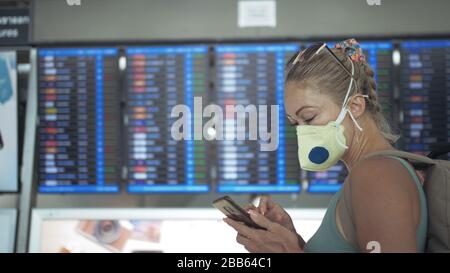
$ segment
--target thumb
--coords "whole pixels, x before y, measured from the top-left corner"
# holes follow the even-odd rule
[[[267,228],[265,229],[270,230],[273,228],[274,224],[275,223],[271,221],[263,215],[257,211],[251,210],[249,213],[252,220],[257,224],[262,227]]]

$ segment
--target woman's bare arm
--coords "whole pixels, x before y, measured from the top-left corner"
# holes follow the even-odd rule
[[[350,181],[353,211],[359,247],[363,251],[371,251],[368,247],[369,242],[379,243],[381,252],[417,252],[416,228],[419,220],[420,206],[417,188],[411,176],[404,166],[398,160],[385,157],[375,157],[367,159],[359,164],[350,174]]]

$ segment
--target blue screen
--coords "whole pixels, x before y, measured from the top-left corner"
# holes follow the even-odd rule
[[[198,193],[210,191],[210,166],[209,151],[210,142],[203,139],[194,137],[194,123],[199,120],[194,120],[194,96],[202,100],[203,104],[208,104],[209,76],[208,46],[194,45],[192,46],[131,47],[126,49],[127,65],[127,108],[126,113],[128,122],[126,135],[127,139],[127,167],[128,171],[127,184],[129,193]],[[180,115],[171,116],[173,109],[178,105],[189,111],[189,115],[184,115],[186,122],[182,129],[189,133],[182,139],[174,138],[171,130]]]
[[[215,83],[214,102],[224,109],[224,138],[216,142],[217,191],[223,193],[227,192],[236,193],[300,192],[300,174],[297,156],[297,144],[294,127],[287,126],[285,118],[283,93],[284,85],[284,72],[286,61],[299,50],[299,46],[292,44],[251,44],[243,45],[236,44],[232,45],[220,45],[215,47]],[[278,146],[273,150],[274,144],[263,149],[263,145],[270,142],[260,134],[269,131],[262,128],[273,130],[271,120],[277,118],[271,114],[273,105],[278,106]],[[226,110],[228,105],[255,106],[255,119],[250,122],[250,113],[240,122],[235,112]],[[250,136],[250,126],[255,124],[257,117],[258,123],[257,138]],[[245,132],[245,137],[239,138],[230,131]],[[260,111],[260,106],[267,112]]]
[[[39,191],[43,193],[114,193],[119,191],[120,171],[120,102],[118,80],[118,68],[117,64],[118,50],[113,48],[47,48],[38,50],[38,111],[39,117],[38,140],[38,169]]]
[[[419,154],[425,155],[433,150],[433,145],[440,144],[446,144],[450,142],[450,116],[448,111],[450,104],[450,60],[450,41],[436,40],[430,40],[428,41],[410,41],[401,43],[400,48],[402,54],[400,84],[402,121],[401,123],[403,148],[407,151]]]

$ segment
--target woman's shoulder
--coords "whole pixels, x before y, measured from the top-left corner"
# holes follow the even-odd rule
[[[401,250],[410,251],[417,249],[416,243],[416,233],[420,217],[420,204],[418,196],[418,189],[411,175],[408,170],[399,159],[385,156],[378,156],[365,159],[362,161],[350,171],[348,184],[346,190],[350,189],[348,203],[351,208],[355,226],[358,231],[358,238],[360,245],[365,245],[369,241],[377,240],[383,246],[384,252],[397,251]]]
[[[354,194],[359,192],[363,194],[384,192],[385,194],[391,192],[397,196],[402,195],[409,195],[407,189],[414,190],[415,184],[411,175],[405,165],[398,159],[386,156],[375,156],[363,160],[356,165],[349,173],[349,182],[351,185],[352,191]]]

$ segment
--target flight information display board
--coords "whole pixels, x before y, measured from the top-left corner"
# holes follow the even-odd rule
[[[38,138],[38,171],[39,191],[43,193],[110,193],[119,192],[121,147],[120,138],[120,100],[118,88],[118,50],[113,48],[43,48],[38,50],[38,113],[39,117]]]
[[[401,57],[400,96],[401,100],[402,126],[402,140],[403,148],[407,151],[419,154],[426,155],[433,149],[433,145],[449,143],[450,137],[450,113],[449,109],[450,101],[450,40],[431,40],[427,41],[408,41],[400,43]]]
[[[299,50],[299,46],[292,44],[235,44],[233,45],[219,45],[215,47],[215,89],[213,101],[219,105],[224,110],[223,139],[216,142],[217,192],[246,193],[285,192],[297,192],[301,190],[296,138],[294,126],[288,129],[284,111],[284,72],[286,60]],[[271,115],[274,106],[278,106],[278,122],[279,126],[278,135],[272,125],[272,118],[276,120],[276,116]],[[249,111],[244,116],[238,117],[236,106],[241,106]],[[267,137],[262,137],[263,132],[272,132],[273,129],[275,134],[269,141]],[[275,138],[279,138],[276,149],[269,148],[269,143],[274,144]],[[250,134],[252,125],[258,129],[257,136]],[[234,106],[234,110],[229,110],[228,106]],[[239,133],[246,137],[238,138]]]
[[[182,192],[193,193],[207,192],[210,188],[210,160],[208,155],[210,142],[202,138],[198,139],[193,137],[194,121],[194,97],[201,99],[204,105],[208,103],[209,78],[209,47],[201,45],[179,45],[181,46],[130,47],[126,48],[127,66],[127,124],[126,128],[127,148],[127,175],[128,191],[132,193]],[[189,136],[180,140],[173,136],[172,128],[181,117],[177,114],[174,118],[171,114],[177,105],[186,108],[191,115],[185,115],[186,122],[182,129],[191,131]]]
[[[367,60],[369,63],[375,74],[375,79],[377,83],[377,92],[385,117],[392,123],[395,110],[394,111],[393,105],[394,71],[392,59],[393,49],[393,43],[386,41],[361,41],[360,45],[366,55]],[[306,178],[308,182],[308,192],[317,193],[334,193],[340,189],[347,175],[346,169],[343,163],[340,162],[328,170],[321,172],[305,172]]]

